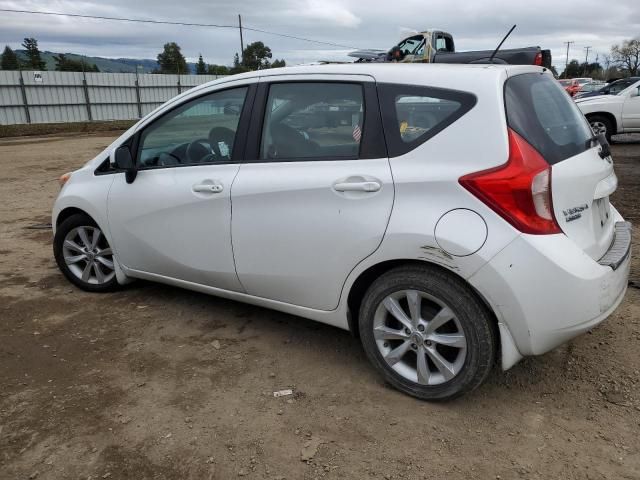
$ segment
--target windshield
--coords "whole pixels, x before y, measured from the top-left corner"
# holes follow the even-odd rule
[[[505,105],[508,125],[540,153],[549,164],[554,164],[581,153],[590,148],[593,134],[586,120],[576,105],[557,82],[549,75],[537,73],[528,73],[514,76],[508,79],[505,85]]]

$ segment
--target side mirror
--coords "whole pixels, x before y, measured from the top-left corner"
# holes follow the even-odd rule
[[[115,150],[114,157],[114,163],[116,168],[125,171],[125,177],[128,184],[133,183],[137,175],[137,170],[135,166],[131,152],[128,146],[120,146]]]
[[[631,91],[630,97],[636,97],[640,96],[640,86]]]

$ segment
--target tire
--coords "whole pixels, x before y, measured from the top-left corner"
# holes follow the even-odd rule
[[[610,119],[605,116],[599,115],[592,115],[588,117],[591,128],[594,134],[604,133],[607,140],[607,142],[611,144],[612,140],[611,137],[614,132],[613,129],[613,125]]]
[[[396,268],[379,277],[370,287],[364,296],[360,310],[359,325],[361,340],[368,358],[385,380],[400,391],[423,400],[449,400],[472,391],[483,383],[494,365],[497,351],[497,338],[494,320],[485,305],[463,281],[445,270],[430,265],[420,266],[416,265]],[[403,322],[398,321],[396,306],[400,307],[405,316]],[[410,336],[405,326],[407,319],[412,323]],[[419,315],[412,315],[410,300],[416,306],[412,311],[420,311]],[[414,323],[414,317],[420,318]]]
[[[91,292],[109,292],[117,289],[118,285],[115,273],[113,255],[109,244],[104,234],[95,222],[87,214],[74,214],[67,219],[57,228],[53,244],[54,257],[59,268],[66,278],[80,289]]]

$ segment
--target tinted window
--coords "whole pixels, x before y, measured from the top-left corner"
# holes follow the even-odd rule
[[[514,76],[507,80],[505,88],[505,102],[508,125],[540,152],[549,164],[554,164],[583,152],[591,147],[589,140],[593,134],[586,120],[575,104],[558,83],[550,75],[535,73]]]
[[[449,126],[472,108],[476,100],[474,95],[464,92],[436,88],[402,85],[382,84],[379,89],[383,116],[384,127],[390,156],[399,156],[415,148]]]
[[[225,163],[230,162],[237,128],[247,91],[244,87],[214,93],[191,101],[173,110],[146,128],[141,135],[138,162],[141,167],[161,167],[213,163]]]
[[[260,159],[276,160],[358,158],[361,137],[362,137],[364,113],[363,92],[361,85],[344,83],[283,83],[270,85],[262,133]]]
[[[616,81],[610,84],[607,88],[607,93],[615,95],[626,89],[638,80],[638,78],[630,78]]]

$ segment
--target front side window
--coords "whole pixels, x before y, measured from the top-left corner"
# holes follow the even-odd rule
[[[427,87],[403,85],[384,84],[379,87],[382,107],[385,132],[387,139],[390,156],[399,156],[417,147],[450,125],[472,108],[476,100],[474,95],[465,92]]]
[[[236,133],[247,91],[247,87],[243,87],[213,93],[188,102],[165,115],[145,129],[141,135],[138,164],[141,168],[168,167],[203,164],[227,163],[231,160]]]
[[[410,37],[404,40],[398,44],[398,48],[405,54],[414,54],[420,47],[424,42],[424,38],[421,34],[416,36]]]
[[[363,90],[361,85],[345,83],[283,83],[270,85],[263,126],[260,153],[260,159],[273,161],[303,159],[343,159],[358,158],[360,144],[363,128],[364,111]]]

